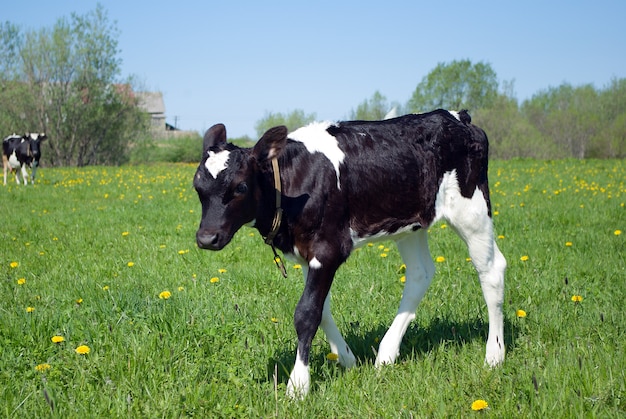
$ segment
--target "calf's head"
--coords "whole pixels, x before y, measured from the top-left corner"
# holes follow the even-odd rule
[[[194,183],[202,208],[202,217],[196,236],[197,245],[202,249],[220,250],[230,242],[236,232],[245,224],[253,225],[257,216],[264,213],[265,196],[275,197],[272,191],[266,191],[266,178],[271,179],[268,162],[279,155],[287,142],[287,129],[283,126],[273,128],[267,131],[253,148],[241,148],[226,142],[226,130],[223,124],[217,124],[210,128],[204,136],[202,159],[195,174]]]
[[[40,147],[41,143],[47,139],[46,133],[28,133],[23,137],[30,141],[30,148],[32,155],[33,160],[32,165],[37,168],[41,155]]]

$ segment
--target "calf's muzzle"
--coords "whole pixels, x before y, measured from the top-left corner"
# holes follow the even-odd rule
[[[227,242],[224,243],[223,236],[218,233],[211,232],[207,230],[198,230],[196,234],[196,239],[198,247],[202,249],[215,250],[220,250],[224,247]]]

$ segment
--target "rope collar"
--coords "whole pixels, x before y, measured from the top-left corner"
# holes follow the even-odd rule
[[[280,256],[277,253],[273,241],[277,234],[281,224],[283,210],[281,204],[282,188],[279,167],[277,158],[275,156],[272,160],[272,165],[274,180],[274,185],[276,194],[275,201],[275,212],[270,231],[265,239],[265,243],[271,246],[274,256],[274,261],[284,277],[287,278],[287,273],[283,262]]]

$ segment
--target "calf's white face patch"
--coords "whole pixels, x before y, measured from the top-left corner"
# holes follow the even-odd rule
[[[229,155],[229,151],[224,150],[217,153],[210,151],[208,153],[208,157],[205,163],[205,166],[214,179],[216,179],[220,172],[224,170],[227,166]]]

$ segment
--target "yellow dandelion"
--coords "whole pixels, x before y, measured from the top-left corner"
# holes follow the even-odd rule
[[[60,343],[65,341],[65,339],[64,337],[59,335],[56,335],[51,337],[51,341],[54,343]]]
[[[128,268],[129,267],[133,267],[135,264],[134,262],[130,261],[127,263]]]
[[[81,304],[83,303],[83,299],[81,298],[79,298],[75,300],[76,303],[80,305]]]
[[[404,275],[400,277],[400,281],[401,283],[405,283],[406,281],[406,275],[405,277]]]
[[[380,250],[382,250],[386,247],[383,245],[379,245],[378,248]]]
[[[615,230],[614,233],[615,236],[618,236],[622,234],[622,231],[618,229],[619,230]]]
[[[503,239],[506,237],[503,235],[498,235],[497,239],[498,238],[499,239]]]
[[[26,282],[25,278],[21,278],[17,280],[17,284],[20,285],[24,285]]]
[[[524,255],[520,257],[520,259],[523,263],[524,262],[529,260],[529,256],[525,255]]]
[[[381,258],[385,258],[389,255],[386,253],[381,253],[380,256]]]
[[[86,345],[79,345],[75,350],[75,352],[82,355],[90,353],[90,348]]]
[[[130,233],[127,231],[125,231],[121,233],[124,237],[129,235]]]
[[[498,216],[499,215],[499,211],[494,211],[493,214],[494,216]]]
[[[228,271],[224,268],[220,268],[219,270],[218,268],[218,272],[221,274],[225,273]]]
[[[46,363],[42,363],[35,366],[35,370],[39,372],[44,372],[50,369],[51,367],[51,365]]]
[[[300,264],[296,264],[292,267],[295,269],[302,269],[302,266]]]
[[[516,312],[516,316],[519,318],[523,318],[527,316],[527,314],[524,310],[518,309]]]
[[[571,298],[572,301],[578,303],[582,302],[583,298],[582,296],[578,295],[573,295]]]
[[[442,229],[446,229],[448,227],[447,224],[443,224],[439,227]]]
[[[210,279],[210,283],[215,283],[219,282],[219,278],[217,277],[213,277],[211,278]]]
[[[178,253],[179,255],[183,255],[189,253],[189,249],[185,249],[183,250],[179,250]]]
[[[333,353],[329,353],[326,355],[326,359],[330,361],[338,361],[339,357],[338,354]]]
[[[108,291],[109,290],[109,286],[107,285],[106,285],[101,288],[105,291]]]
[[[565,246],[567,247],[571,247],[573,244],[572,242],[568,241],[569,242],[565,242]]]
[[[375,245],[372,243],[368,243],[367,245],[368,247],[372,247]]]
[[[30,307],[30,306],[26,308],[26,312],[29,313],[31,313],[35,311],[35,308],[34,307]]]
[[[179,286],[178,289],[179,293],[180,292],[184,291],[184,287],[183,286]]]
[[[441,256],[437,256],[435,260],[437,263],[441,263],[445,261],[446,260],[445,257]]]
[[[171,296],[171,292],[166,290],[164,291],[163,291],[159,294],[159,298],[162,299],[169,299]]]
[[[471,262],[472,261],[471,257],[466,257],[466,262]]]
[[[278,319],[275,317],[273,317],[270,319],[272,323],[278,323]]]
[[[19,266],[19,262],[14,261],[9,264],[10,268],[17,268]]]
[[[488,404],[485,400],[479,399],[473,402],[471,406],[471,409],[475,411],[480,411],[488,408]]]

